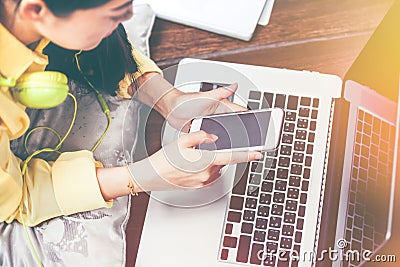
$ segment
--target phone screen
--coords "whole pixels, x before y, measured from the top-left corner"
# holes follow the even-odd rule
[[[258,146],[264,146],[266,138],[271,115],[271,111],[256,111],[258,112],[242,113],[237,113],[203,118],[200,129],[205,131],[208,133],[217,135],[219,138],[215,143],[209,144],[200,144],[197,148],[207,150],[215,150],[230,149],[251,147]]]

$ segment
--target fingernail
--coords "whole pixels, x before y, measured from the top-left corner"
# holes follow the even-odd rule
[[[263,158],[263,154],[261,153],[256,153],[255,155],[255,159],[259,159],[258,160]]]
[[[213,141],[214,141],[218,140],[218,136],[213,134],[211,135],[213,139]]]

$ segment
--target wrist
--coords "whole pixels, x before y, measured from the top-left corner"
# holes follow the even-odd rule
[[[138,99],[142,102],[153,108],[159,112],[164,118],[167,118],[176,105],[176,98],[183,93],[172,85],[159,74],[157,73],[146,73],[138,79],[139,87],[137,94]]]
[[[132,183],[138,192],[145,191],[149,192],[150,191],[161,191],[172,190],[177,189],[177,186],[169,182],[163,178],[152,164],[150,158],[145,159],[134,163],[130,163],[127,167],[131,180],[132,178]]]

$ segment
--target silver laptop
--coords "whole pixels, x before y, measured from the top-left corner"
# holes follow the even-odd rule
[[[179,64],[175,81],[175,86],[184,91],[199,91],[204,83],[239,83],[239,88],[233,101],[253,109],[268,107],[280,107],[286,111],[280,147],[277,151],[266,152],[263,160],[229,167],[224,171],[223,177],[211,186],[195,191],[173,192],[154,192],[151,196],[141,239],[136,266],[234,266],[238,264],[252,266],[314,266],[317,262],[317,247],[319,242],[321,215],[324,205],[324,191],[327,172],[329,148],[334,142],[330,139],[335,101],[341,97],[342,81],[336,76],[304,71],[296,71],[191,59],[185,59]],[[344,87],[345,97],[355,108],[350,110],[348,114],[349,118],[359,118],[358,110],[368,111],[371,119],[377,117],[383,123],[393,126],[396,103],[380,97],[370,89],[349,80]],[[179,134],[167,125],[164,134],[164,144],[174,140]],[[349,130],[348,147],[352,147],[357,134]],[[346,153],[345,157],[353,158],[354,153],[350,148]],[[344,238],[339,233],[342,226],[338,224],[338,238]],[[353,166],[345,164],[344,172]],[[346,211],[342,211],[342,216],[346,217]],[[388,149],[393,144],[388,141]],[[342,198],[343,203],[347,203],[347,199]]]

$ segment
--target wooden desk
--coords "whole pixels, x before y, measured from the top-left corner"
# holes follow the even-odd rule
[[[161,20],[156,20],[151,39],[151,49],[152,57],[162,69],[177,64],[183,57],[192,57],[266,66],[302,70],[303,69],[333,74],[343,77],[359,53],[374,30],[395,0],[276,0],[270,22],[266,27],[258,26],[252,40],[249,43]],[[143,194],[134,199],[131,210],[132,214],[127,230],[127,266],[134,266],[148,200],[147,195]],[[146,131],[147,149],[150,154],[160,149],[160,132],[162,120],[158,114],[152,113],[148,122]]]

